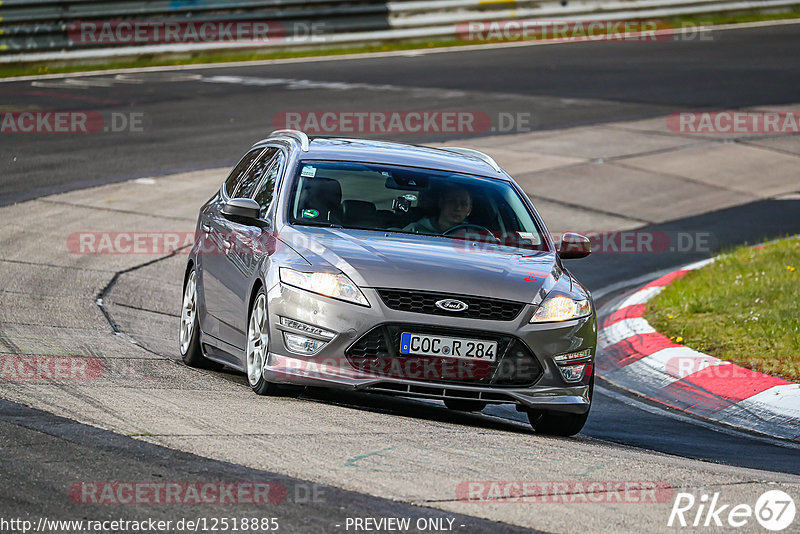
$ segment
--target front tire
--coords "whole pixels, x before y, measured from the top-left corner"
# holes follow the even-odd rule
[[[186,278],[183,295],[180,324],[179,347],[183,362],[191,367],[214,370],[222,369],[222,365],[207,359],[203,352],[200,340],[200,334],[199,319],[197,315],[197,281],[196,272],[193,268]]]
[[[248,317],[248,329],[246,355],[247,378],[251,388],[257,395],[273,395],[277,393],[277,385],[266,381],[263,376],[263,368],[267,360],[269,345],[269,320],[266,305],[266,296],[263,287],[259,289]]]
[[[576,435],[581,431],[588,417],[588,411],[584,414],[568,414],[548,412],[537,410],[528,410],[528,416],[530,424],[537,433],[546,435],[567,437]]]
[[[584,426],[589,416],[589,410],[583,414],[575,414],[551,412],[540,410],[528,409],[527,411],[530,424],[537,433],[545,435],[568,437],[578,434]],[[594,370],[589,385],[589,393],[590,407],[593,394],[594,382]]]

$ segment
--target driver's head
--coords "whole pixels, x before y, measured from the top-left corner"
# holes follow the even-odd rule
[[[466,218],[470,215],[472,208],[472,199],[468,190],[460,186],[449,186],[442,190],[439,200],[439,210],[440,208],[439,223],[440,227],[445,228],[449,228],[463,223]]]

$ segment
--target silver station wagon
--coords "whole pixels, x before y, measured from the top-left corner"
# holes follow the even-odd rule
[[[563,260],[584,257],[590,253],[588,238],[565,233],[557,249],[528,196],[488,155],[464,148],[434,148],[356,139],[308,137],[300,131],[281,130],[254,145],[238,163],[217,192],[200,210],[196,238],[185,272],[180,331],[180,352],[187,365],[209,368],[225,365],[246,373],[250,387],[260,395],[274,394],[284,384],[329,387],[439,400],[454,410],[478,411],[490,404],[514,404],[528,415],[535,432],[573,436],[584,426],[591,404],[596,343],[596,317],[591,295],[564,266]]]

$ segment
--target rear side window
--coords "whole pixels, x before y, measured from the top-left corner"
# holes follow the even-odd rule
[[[235,189],[233,197],[238,198],[253,198],[256,189],[265,173],[269,168],[271,161],[278,149],[271,147],[267,147],[264,151],[258,158],[255,163],[246,173],[243,179],[240,180]]]
[[[244,156],[225,181],[225,192],[229,197],[234,198],[233,194],[237,186],[243,178],[253,162],[256,158],[263,150],[262,147],[251,151]]]
[[[272,163],[267,172],[265,177],[258,190],[254,198],[259,204],[261,208],[261,218],[264,218],[272,202],[276,184],[279,174],[285,160],[283,153],[279,153],[272,161]]]

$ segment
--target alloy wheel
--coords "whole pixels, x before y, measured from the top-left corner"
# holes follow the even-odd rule
[[[180,327],[180,348],[182,356],[186,354],[190,345],[194,331],[196,312],[196,272],[192,270],[187,280],[184,292],[182,304]]]
[[[254,387],[258,384],[262,377],[263,368],[266,360],[269,342],[265,294],[261,293],[256,299],[249,319],[248,328],[247,348],[246,352],[247,356],[247,374],[250,385]]]

